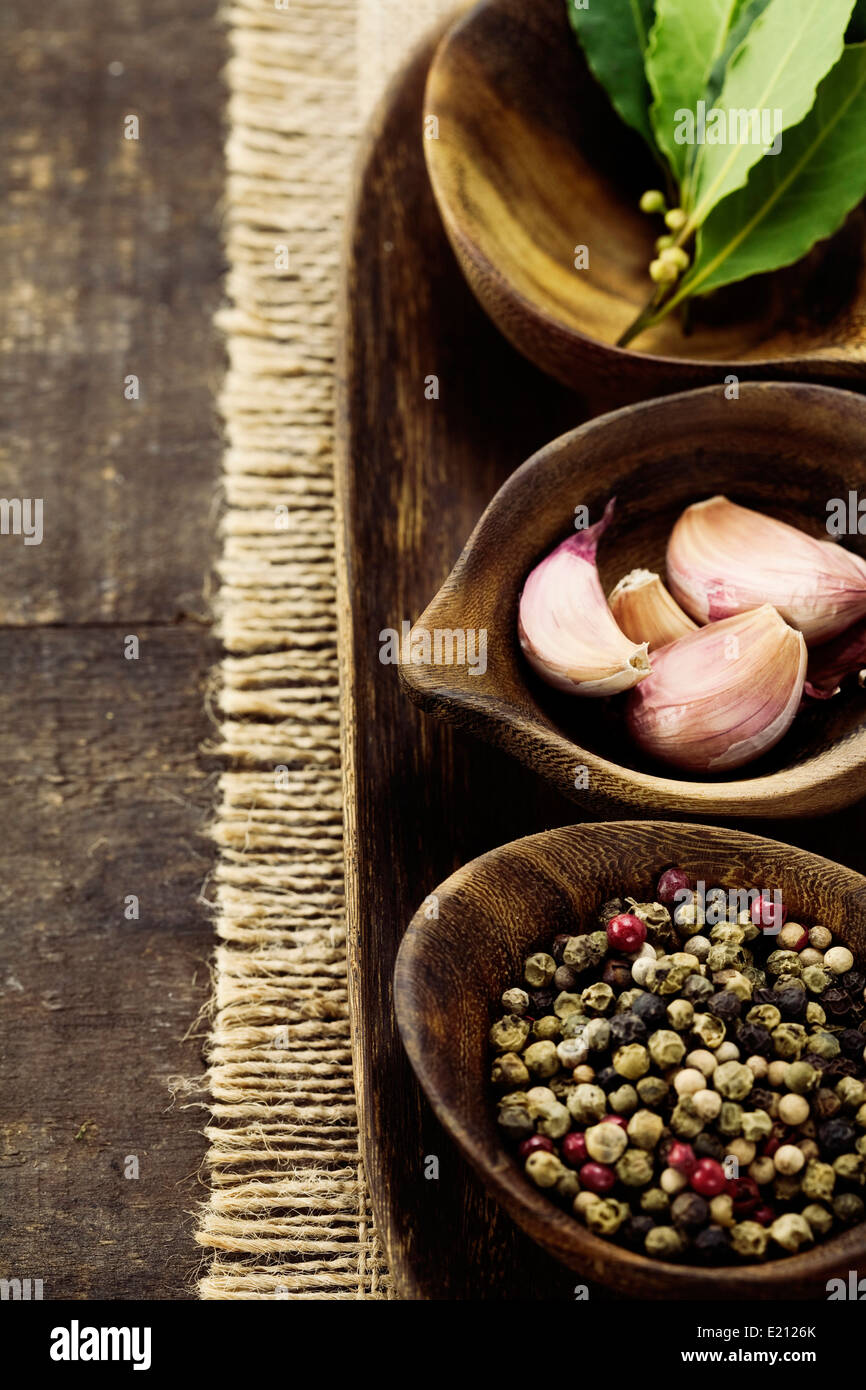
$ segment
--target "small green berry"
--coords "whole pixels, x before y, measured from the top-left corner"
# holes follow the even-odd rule
[[[660,258],[664,261],[673,264],[679,272],[685,271],[690,266],[690,259],[688,255],[681,247],[676,246],[672,246],[661,251]]]
[[[665,225],[673,232],[680,232],[685,226],[688,220],[687,215],[682,208],[675,208],[668,211],[665,215]]]
[[[648,214],[661,213],[665,212],[666,208],[666,201],[663,193],[656,189],[646,190],[642,196],[639,204],[641,211]]]
[[[659,259],[655,259],[650,263],[649,270],[650,278],[657,284],[672,284],[678,277],[678,273],[675,267],[669,262]]]

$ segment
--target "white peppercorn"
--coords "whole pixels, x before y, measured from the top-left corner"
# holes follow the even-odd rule
[[[795,1126],[802,1124],[809,1116],[810,1111],[808,1102],[803,1095],[788,1093],[779,1099],[779,1117],[786,1125]]]
[[[713,1223],[727,1228],[733,1226],[734,1222],[733,1209],[733,1202],[731,1196],[725,1192],[711,1199],[709,1206],[711,1219]]]
[[[546,953],[538,952],[528,957],[525,962],[524,971],[524,978],[527,984],[534,990],[546,988],[552,981],[556,971],[557,965],[553,957]]]
[[[529,995],[525,990],[518,988],[506,989],[501,998],[501,1003],[507,1014],[522,1016],[529,1009]]]
[[[774,1087],[778,1087],[788,1083],[789,1089],[793,1089],[786,1080],[786,1076],[788,1064],[783,1061],[775,1060],[769,1063],[767,1078],[770,1085]]]
[[[594,1083],[595,1073],[594,1067],[584,1064],[575,1067],[573,1073],[573,1080],[579,1084],[583,1083],[588,1084]]]
[[[801,1171],[805,1163],[804,1154],[793,1144],[784,1144],[777,1149],[773,1157],[773,1161],[777,1172],[785,1176],[791,1176]]]
[[[706,961],[711,945],[710,941],[706,936],[698,934],[690,937],[684,942],[684,951],[696,957],[700,963]]]
[[[747,1065],[752,1072],[756,1080],[763,1079],[767,1076],[768,1070],[768,1064],[765,1058],[756,1054],[746,1058],[745,1065]]]
[[[692,1093],[692,1099],[697,1115],[707,1124],[719,1115],[722,1104],[722,1098],[716,1091],[706,1088],[704,1077],[702,1088]]]
[[[610,1041],[610,1025],[607,1019],[601,1018],[593,1018],[586,1026],[583,1036],[590,1050],[596,1052],[602,1052],[606,1050]]]
[[[556,1155],[545,1150],[539,1149],[533,1151],[527,1158],[525,1164],[525,1171],[528,1177],[540,1188],[552,1188],[565,1172],[564,1166]]]
[[[740,1051],[737,1045],[729,1040],[725,1040],[715,1050],[714,1056],[717,1066],[727,1062],[739,1060],[740,1056]]]
[[[575,1198],[573,1203],[572,1210],[577,1217],[584,1219],[589,1208],[602,1200],[597,1194],[587,1191],[581,1191]]]
[[[650,1065],[650,1059],[646,1049],[642,1044],[632,1043],[617,1049],[613,1056],[613,1064],[616,1071],[630,1081],[637,1080],[646,1074]]]
[[[673,1080],[674,1087],[678,1095],[692,1095],[696,1092],[706,1088],[706,1079],[701,1071],[695,1068],[684,1068],[676,1073]]]
[[[743,1064],[733,1060],[722,1063],[715,1071],[712,1079],[714,1087],[726,1099],[737,1101],[744,1099],[752,1089],[754,1082],[754,1076],[751,1070]]]
[[[823,953],[811,947],[807,947],[800,952],[800,958],[804,967],[814,965],[823,966]]]
[[[684,1058],[686,1067],[699,1069],[707,1077],[711,1076],[716,1069],[717,1061],[713,1053],[704,1049],[695,1049]]]
[[[654,965],[654,961],[646,957],[642,957],[633,963],[631,972],[634,983],[642,988],[647,984],[650,971]]]
[[[662,1171],[659,1180],[659,1187],[669,1196],[675,1195],[684,1189],[688,1184],[688,1180],[685,1174],[678,1170],[668,1167]]]
[[[736,1159],[741,1166],[746,1167],[756,1158],[756,1144],[742,1137],[737,1137],[729,1141],[727,1148],[727,1153]]]
[[[593,1160],[611,1166],[624,1152],[628,1143],[626,1134],[620,1125],[609,1122],[595,1124],[587,1128],[584,1135],[588,1154]]]
[[[813,1234],[808,1224],[801,1215],[794,1213],[787,1213],[775,1219],[769,1228],[769,1236],[784,1249],[792,1253],[798,1251],[802,1246],[813,1243]]]
[[[748,1174],[759,1186],[763,1186],[772,1181],[777,1173],[772,1158],[764,1156],[756,1159],[749,1165]]]
[[[821,925],[815,925],[809,932],[809,943],[813,948],[824,951],[832,945],[833,938],[831,932],[825,927]]]
[[[574,1037],[561,1040],[556,1047],[557,1056],[561,1065],[569,1069],[573,1069],[585,1062],[588,1055],[588,1049],[583,1039]]]
[[[851,951],[843,946],[835,946],[825,952],[824,957],[824,968],[834,974],[844,974],[854,968],[854,957]]]
[[[691,1028],[694,1017],[694,1009],[691,1003],[684,999],[678,998],[669,1003],[666,1011],[668,1021],[672,1029],[678,1032],[684,1032]]]
[[[606,1112],[606,1097],[604,1091],[595,1084],[579,1084],[568,1098],[567,1107],[572,1117],[580,1123],[585,1125],[600,1121]]]
[[[523,1059],[530,1072],[538,1077],[545,1078],[553,1076],[558,1071],[559,1063],[556,1048],[552,1041],[545,1040],[533,1043],[524,1050]]]

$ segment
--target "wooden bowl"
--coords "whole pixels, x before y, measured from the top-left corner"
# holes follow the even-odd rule
[[[679,815],[796,817],[824,813],[852,803],[866,793],[866,696],[854,683],[830,701],[808,701],[784,739],[761,759],[726,776],[689,777],[648,760],[627,736],[623,716],[625,696],[598,700],[559,694],[541,681],[522,658],[516,634],[518,598],[529,570],[572,529],[575,506],[585,504],[596,521],[609,497],[617,497],[615,519],[601,541],[598,560],[606,594],[634,566],[664,572],[665,547],[673,524],[684,507],[717,492],[826,538],[826,503],[855,489],[866,499],[866,398],[822,386],[744,383],[738,400],[726,400],[721,388],[708,388],[629,407],[595,419],[543,447],[508,479],[485,511],[450,576],[416,624],[415,631],[487,630],[487,665],[484,674],[468,665],[403,664],[400,677],[412,698],[427,711],[455,722],[501,747],[554,783],[562,793],[608,814],[613,806]],[[844,543],[866,557],[866,537],[853,536]]]
[[[742,379],[803,379],[862,388],[866,363],[866,215],[857,209],[839,233],[795,267],[734,286],[693,305],[693,331],[687,337],[673,316],[623,351],[613,346],[649,298],[648,266],[662,225],[637,209],[641,191],[658,185],[660,175],[641,139],[621,123],[587,69],[568,24],[565,0],[482,0],[446,34],[431,65],[424,110],[438,121],[438,138],[423,139],[432,185],[456,257],[481,304],[510,341],[536,364],[598,405],[614,405],[716,381],[733,372]],[[589,247],[589,269],[575,270],[575,246]]]
[[[583,929],[604,900],[623,891],[651,900],[660,868],[674,861],[708,886],[780,888],[792,918],[825,923],[862,961],[866,952],[866,880],[860,874],[800,849],[735,830],[657,822],[575,825],[514,841],[470,862],[437,888],[438,916],[430,919],[425,908],[413,917],[398,953],[394,983],[397,1021],[411,1064],[437,1116],[494,1196],[530,1236],[569,1267],[624,1294],[645,1298],[768,1298],[826,1296],[827,1279],[865,1268],[866,1224],[860,1224],[805,1253],[759,1264],[713,1269],[651,1260],[594,1236],[529,1182],[500,1138],[490,1083],[489,1025],[501,1013],[501,990],[521,980],[524,957],[558,933]]]

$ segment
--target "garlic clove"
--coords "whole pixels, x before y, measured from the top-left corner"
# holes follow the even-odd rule
[[[674,526],[667,549],[667,579],[673,595],[685,611],[699,623],[714,621],[770,602],[787,622],[802,633],[810,645],[826,641],[866,614],[866,561],[832,541],[818,540],[793,527],[717,495],[687,508]]]
[[[547,683],[569,693],[598,698],[627,690],[646,677],[650,670],[646,642],[634,643],[618,628],[607,604],[597,570],[596,559],[598,540],[609,524],[616,499],[611,499],[600,522],[568,537],[530,572],[519,601],[518,628],[519,643],[528,661]]]
[[[866,620],[861,620],[834,639],[810,651],[805,688],[806,695],[816,699],[828,699],[839,693],[842,681],[848,676],[862,671],[866,666]]]
[[[658,574],[645,569],[635,569],[621,579],[610,594],[608,603],[615,620],[625,635],[635,641],[646,641],[650,652],[669,644],[689,632],[696,630],[697,625],[679,606],[662,582]]]
[[[789,729],[801,701],[808,655],[803,635],[791,628],[771,605],[767,604],[709,625],[683,637],[654,654],[652,674],[629,697],[627,716],[630,732],[641,748],[652,756],[694,772],[722,771],[744,765],[773,747]]]

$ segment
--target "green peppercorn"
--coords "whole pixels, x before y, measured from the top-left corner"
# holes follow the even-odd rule
[[[808,991],[813,994],[820,995],[828,988],[831,982],[831,975],[820,967],[813,965],[803,968],[801,977]]]
[[[554,1001],[554,1012],[559,1019],[564,1019],[572,1015],[583,1015],[584,1009],[582,998],[578,994],[562,991]]]
[[[844,1181],[857,1184],[862,1186],[866,1180],[864,1176],[864,1159],[856,1153],[849,1152],[838,1156],[833,1163],[833,1168],[838,1177]]]
[[[620,1125],[607,1122],[593,1125],[587,1128],[584,1135],[588,1154],[592,1160],[611,1166],[625,1152],[628,1142],[626,1134]]]
[[[524,971],[524,978],[529,987],[534,990],[546,988],[552,981],[557,967],[556,962],[552,956],[542,952],[538,952],[528,957],[525,962]]]
[[[557,1100],[547,1105],[539,1116],[537,1122],[537,1129],[538,1133],[555,1140],[563,1137],[571,1127],[571,1118],[566,1106]]]
[[[616,1163],[615,1168],[618,1179],[624,1186],[633,1188],[644,1187],[652,1180],[654,1168],[651,1156],[646,1152],[638,1148],[629,1148]]]
[[[625,1116],[630,1114],[637,1109],[639,1103],[637,1091],[632,1085],[626,1084],[609,1093],[608,1098],[611,1110],[616,1114]]]
[[[801,1095],[806,1095],[820,1085],[821,1073],[810,1064],[804,1061],[797,1061],[787,1065],[785,1073],[785,1085],[788,1091]]]
[[[748,1066],[732,1060],[724,1063],[716,1068],[712,1078],[715,1089],[724,1097],[729,1100],[739,1101],[744,1099],[750,1092],[754,1083],[754,1074]]]
[[[533,1023],[531,1036],[538,1040],[553,1040],[560,1035],[561,1027],[560,1020],[554,1015],[544,1015]]]
[[[673,1226],[656,1226],[647,1233],[645,1240],[645,1250],[648,1255],[665,1260],[673,1259],[682,1254],[685,1248],[684,1240]]]
[[[788,950],[776,950],[769,955],[766,962],[766,972],[772,976],[791,976],[795,978],[800,976],[803,968],[797,952]]]
[[[524,1050],[523,1057],[525,1064],[533,1075],[543,1078],[552,1077],[559,1068],[559,1061],[555,1046],[552,1041],[546,1040],[533,1043]]]
[[[669,1089],[668,1083],[659,1077],[649,1075],[641,1078],[637,1083],[636,1087],[639,1098],[644,1105],[654,1107],[661,1105],[668,1093]]]
[[[569,1097],[567,1104],[570,1113],[575,1120],[582,1124],[586,1125],[600,1121],[607,1111],[607,1101],[604,1091],[596,1085],[583,1083],[578,1085]]]
[[[650,1215],[662,1215],[668,1211],[670,1203],[669,1195],[659,1187],[647,1188],[641,1195],[640,1202],[641,1210]]]
[[[530,1033],[531,1025],[529,1021],[515,1014],[507,1015],[496,1022],[491,1028],[489,1036],[492,1045],[498,1052],[520,1052],[528,1039]]]
[[[853,1077],[846,1076],[841,1078],[836,1087],[836,1093],[844,1108],[856,1111],[866,1098],[866,1086],[863,1081]]]
[[[638,988],[626,989],[619,997],[616,1002],[615,1013],[629,1012],[635,999],[645,991]]]
[[[596,982],[585,989],[581,996],[587,1011],[593,1014],[601,1014],[611,1007],[614,997],[613,991],[610,986],[602,982]]]
[[[568,1015],[562,1020],[561,1027],[561,1036],[564,1038],[577,1038],[582,1039],[585,1035],[586,1028],[590,1020],[585,1016],[575,1012]]]
[[[588,1208],[585,1215],[586,1224],[593,1233],[606,1237],[615,1234],[630,1214],[630,1210],[627,1203],[613,1199],[604,1199]]]
[[[655,1148],[661,1137],[664,1126],[661,1116],[649,1109],[643,1109],[636,1111],[628,1122],[627,1132],[630,1143],[640,1150],[651,1151]]]
[[[776,1201],[783,1204],[792,1201],[801,1190],[801,1181],[799,1175],[782,1173],[775,1178],[773,1184],[773,1191]]]
[[[739,924],[726,922],[722,922],[714,926],[709,933],[711,942],[719,944],[741,945],[744,940],[744,930]]]
[[[681,1097],[671,1116],[670,1125],[673,1132],[681,1139],[690,1139],[696,1137],[704,1127],[704,1121],[691,1097],[687,1095]]]
[[[778,1057],[785,1060],[795,1060],[800,1057],[805,1048],[807,1037],[806,1029],[803,1025],[792,1023],[782,1023],[772,1031],[771,1036],[775,1052]]]
[[[773,1127],[772,1119],[766,1111],[759,1109],[751,1112],[742,1112],[741,1119],[741,1130],[743,1138],[750,1143],[758,1143],[770,1135]]]
[[[723,1021],[710,1013],[696,1015],[693,1025],[693,1031],[701,1040],[705,1047],[712,1051],[719,1047],[725,1039],[726,1028]]]
[[[776,1243],[789,1252],[794,1253],[804,1246],[813,1243],[813,1234],[808,1224],[801,1215],[794,1213],[787,1213],[776,1218],[769,1228],[769,1235]]]
[[[491,1079],[494,1085],[502,1085],[512,1087],[524,1085],[529,1079],[529,1072],[520,1056],[513,1052],[499,1054],[492,1064]]]
[[[727,1101],[722,1104],[716,1125],[719,1133],[728,1138],[741,1134],[742,1128],[743,1113],[742,1108],[738,1103]]]
[[[528,1109],[522,1106],[508,1105],[500,1109],[497,1118],[498,1125],[501,1127],[507,1138],[517,1141],[527,1138],[535,1132],[535,1124],[529,1113]]]
[[[754,1024],[758,1024],[771,1031],[781,1023],[781,1013],[776,1006],[769,1004],[752,1006],[746,1016],[746,1022]]]
[[[837,1038],[829,1032],[817,1032],[808,1037],[808,1050],[824,1060],[832,1060],[840,1054],[841,1048]]]
[[[746,1258],[763,1258],[769,1241],[768,1231],[759,1223],[752,1221],[744,1221],[735,1224],[731,1229],[731,1244],[736,1253]]]
[[[619,1047],[613,1055],[613,1065],[616,1071],[629,1081],[636,1081],[649,1070],[650,1060],[646,1049],[642,1044],[634,1043]]]
[[[525,1171],[528,1177],[540,1188],[552,1188],[565,1172],[564,1166],[555,1154],[542,1150],[535,1150],[527,1158],[525,1164]]]
[[[817,1202],[829,1202],[833,1194],[836,1178],[833,1167],[829,1164],[812,1158],[807,1164],[801,1180],[801,1190],[806,1197]]]
[[[507,1014],[522,1016],[529,1009],[529,994],[521,988],[513,988],[505,991],[501,998],[501,1003]]]
[[[607,1050],[610,1040],[610,1024],[606,1018],[593,1018],[588,1022],[583,1036],[591,1052],[603,1052]]]
[[[817,1237],[825,1237],[833,1227],[833,1216],[826,1208],[817,1203],[811,1203],[803,1209],[801,1215],[808,1224],[813,1234]]]
[[[712,974],[730,967],[738,968],[748,963],[743,950],[741,946],[724,943],[712,945],[707,957],[706,965]]]
[[[656,1066],[664,1071],[679,1064],[685,1054],[686,1048],[680,1036],[672,1030],[660,1029],[651,1034],[648,1041],[649,1054]],[[649,1067],[644,1067],[645,1072]],[[615,1065],[619,1068],[615,1060]]]
[[[579,974],[601,963],[607,953],[608,944],[606,932],[594,932],[589,934],[571,937],[566,943],[563,952],[563,963]]]
[[[816,1002],[812,1001],[807,1004],[806,1015],[806,1021],[808,1025],[817,1026],[823,1026],[826,1022],[826,1014],[822,1006]]]
[[[675,999],[666,1007],[667,1018],[671,1028],[678,1032],[684,1032],[691,1028],[694,1017],[694,1007],[689,1001],[682,999]]]
[[[865,1103],[859,1107],[854,1116],[854,1122],[858,1127],[866,1129],[866,1103]],[[640,1088],[638,1087],[639,1095],[640,1093]]]
[[[570,1169],[566,1169],[556,1182],[555,1189],[558,1197],[569,1202],[573,1201],[580,1191],[580,1183],[577,1173]]]
[[[833,1203],[833,1212],[837,1219],[847,1224],[851,1224],[863,1220],[864,1208],[864,1201],[858,1194],[847,1192],[836,1197]]]

